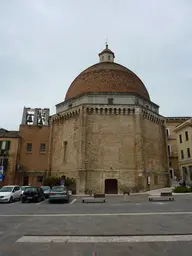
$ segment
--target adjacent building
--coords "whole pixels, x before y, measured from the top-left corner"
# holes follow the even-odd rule
[[[19,129],[20,141],[20,149],[19,156],[17,162],[18,163],[17,168],[17,184],[27,185],[31,184],[36,185],[42,185],[44,177],[48,175],[49,165],[48,167],[49,143],[50,128],[49,125],[49,109],[43,109],[37,108],[33,109],[29,108],[24,108],[22,120],[22,124],[21,124]]]
[[[174,179],[175,175],[177,178],[181,178],[181,175],[178,163],[178,154],[177,139],[177,135],[175,131],[175,129],[176,127],[184,122],[190,118],[188,117],[166,117],[166,124],[167,142],[168,151],[169,163],[169,167],[170,175],[171,179]]]
[[[19,132],[17,131],[9,131],[5,129],[1,128],[0,131],[0,184],[1,186],[5,184],[15,184],[17,165],[17,161],[19,154],[20,150],[19,147],[20,143],[20,139]]]
[[[178,149],[179,163],[178,161],[180,171],[182,176],[182,179],[187,183],[191,183],[192,181],[192,118],[191,118],[179,125],[175,128],[175,131],[177,135],[177,145]]]

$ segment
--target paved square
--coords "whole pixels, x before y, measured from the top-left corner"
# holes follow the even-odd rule
[[[50,204],[46,201],[38,204],[34,203],[24,204],[18,202],[11,204],[0,204],[0,256],[23,255],[45,255],[47,256],[55,254],[59,255],[87,255],[148,255],[191,255],[192,235],[192,196],[186,196],[176,196],[175,202],[149,202],[146,196],[132,196],[129,202],[123,200],[123,196],[109,196],[106,203],[83,204],[80,197],[72,197],[69,204]]]

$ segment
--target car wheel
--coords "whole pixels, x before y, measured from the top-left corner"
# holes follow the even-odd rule
[[[20,202],[22,199],[22,195],[20,195],[19,200]]]
[[[42,201],[45,201],[45,196],[43,196],[42,199]]]
[[[9,200],[9,203],[12,203],[13,201],[13,197],[11,196]]]
[[[22,203],[25,203],[25,200],[22,200]]]
[[[52,203],[49,199],[49,204],[51,204]]]

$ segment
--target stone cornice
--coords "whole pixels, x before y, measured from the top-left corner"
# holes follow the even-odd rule
[[[142,109],[142,115],[144,118],[149,120],[155,123],[164,124],[165,122],[165,118],[163,116],[155,114],[156,113],[146,110]]]
[[[80,108],[75,108],[65,111],[62,113],[55,114],[53,117],[52,115],[51,122],[57,121],[55,122],[60,121],[62,121],[70,119],[79,115],[81,110]]]
[[[140,107],[132,105],[130,105],[125,107],[123,106],[102,106],[104,107],[98,106],[87,106],[86,109],[87,114],[107,115],[139,115],[146,119],[147,119],[155,123],[157,123],[164,124],[165,120],[165,118],[149,110],[144,109]]]
[[[120,107],[102,106],[104,107],[96,106],[92,106],[86,107],[86,112],[89,114],[107,115],[128,115],[135,114],[135,107],[134,109],[133,105],[131,105],[127,107]]]
[[[135,105],[117,106],[116,105],[112,106],[104,105],[105,106],[94,105],[90,105],[88,106],[84,106],[76,108],[73,108],[69,110],[57,114],[53,116],[52,115],[51,121],[61,121],[70,119],[80,114],[81,109],[85,108],[87,114],[90,115],[126,115],[141,116],[146,119],[150,120],[152,122],[162,124],[165,122],[165,118],[149,110],[140,107]]]
[[[174,130],[176,132],[177,132],[187,127],[191,127],[192,125],[192,119],[191,118],[186,121],[177,126]]]

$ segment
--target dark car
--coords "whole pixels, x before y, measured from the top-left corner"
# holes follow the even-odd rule
[[[70,195],[66,187],[62,186],[56,186],[52,188],[50,193],[49,196],[49,203],[50,203],[58,201],[67,202],[68,204],[70,197]]]
[[[44,193],[45,198],[49,198],[49,194],[51,190],[52,189],[48,186],[41,186],[42,189]]]
[[[29,201],[40,202],[45,200],[44,192],[43,192],[42,188],[38,187],[26,187],[24,191],[22,197],[22,203],[26,203],[24,202]]]

